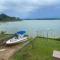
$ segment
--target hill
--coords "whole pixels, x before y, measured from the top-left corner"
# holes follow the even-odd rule
[[[18,17],[11,17],[5,14],[0,14],[0,21],[18,21],[23,20]]]

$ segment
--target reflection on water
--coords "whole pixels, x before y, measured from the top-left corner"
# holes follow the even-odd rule
[[[7,22],[3,23],[1,21],[0,26],[0,31],[7,31],[7,33],[14,33],[21,30],[26,30],[27,31],[27,35],[28,34],[31,36],[36,36],[37,35],[42,36],[46,36],[47,38],[47,33],[49,37],[60,37],[60,27],[59,29],[60,25],[60,20],[25,20],[23,21]]]

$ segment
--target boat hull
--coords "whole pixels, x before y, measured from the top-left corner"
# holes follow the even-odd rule
[[[6,42],[7,46],[8,45],[11,44],[9,45],[13,44],[17,44],[18,43],[27,41],[27,37],[22,38],[18,39],[13,38],[7,41]]]

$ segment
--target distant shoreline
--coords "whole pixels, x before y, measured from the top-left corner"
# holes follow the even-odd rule
[[[25,21],[26,19],[23,20],[13,20],[13,21],[0,21],[0,22],[17,22],[17,21],[20,21],[21,22],[21,21]],[[45,21],[45,20],[37,20],[37,21]],[[31,21],[33,21],[32,19]],[[51,21],[53,21],[52,19]],[[27,20],[30,21],[30,20]],[[47,20],[50,21],[50,20]],[[36,20],[36,19],[35,19]],[[58,19],[57,19],[58,20]]]
[[[23,19],[26,20],[41,20],[41,19]],[[60,19],[54,19],[55,20],[60,20]],[[53,20],[52,19],[48,19],[49,20]],[[42,19],[43,21],[45,19]],[[45,20],[48,20],[46,19]],[[22,19],[22,21],[23,21],[23,20]]]
[[[21,19],[24,20],[60,20],[60,18],[45,18],[37,19],[39,18],[35,19]]]
[[[20,21],[24,21],[22,20],[14,20],[12,21],[0,21],[1,22],[11,22]]]

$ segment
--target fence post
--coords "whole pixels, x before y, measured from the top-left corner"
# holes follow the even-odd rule
[[[48,30],[47,32],[47,42],[48,40]]]

